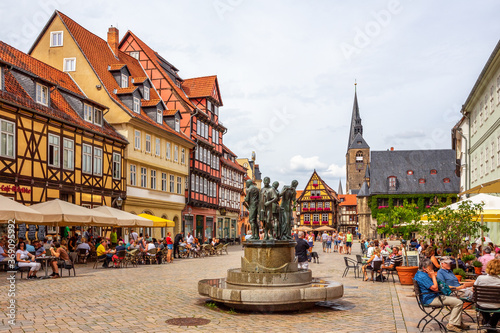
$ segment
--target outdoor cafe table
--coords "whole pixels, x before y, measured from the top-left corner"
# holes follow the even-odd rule
[[[42,263],[45,261],[45,274],[44,278],[49,278],[48,274],[48,270],[49,262],[57,258],[54,256],[38,256],[40,257],[36,257],[36,261],[38,261]]]

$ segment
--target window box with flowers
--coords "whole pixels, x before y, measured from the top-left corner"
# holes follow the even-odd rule
[[[311,222],[309,221],[304,221],[304,224],[311,224]]]
[[[323,211],[329,211],[332,209],[328,207],[325,208],[323,208]]]
[[[313,224],[317,225],[321,223],[318,221],[313,221]]]
[[[318,187],[318,184],[311,184],[315,187]]]
[[[323,226],[324,225],[328,225],[329,223],[329,221],[322,221]]]
[[[305,207],[301,209],[303,210],[301,211],[309,211],[309,208]]]

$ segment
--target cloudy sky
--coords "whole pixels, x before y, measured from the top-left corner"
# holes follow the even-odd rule
[[[345,157],[354,92],[354,80],[358,82],[358,99],[364,127],[364,137],[373,150],[451,148],[450,130],[460,117],[460,109],[500,36],[500,1],[471,1],[336,1],[324,0],[310,1],[204,0],[164,1],[132,1],[4,0],[0,2],[0,39],[26,52],[56,7],[92,32],[104,38],[110,25],[118,26],[121,36],[130,29],[179,69],[181,77],[186,78],[217,74],[224,104],[221,119],[228,130],[223,142],[241,157],[250,156],[254,149],[264,175],[288,184],[294,177],[302,188],[314,169],[336,190],[340,177],[345,186]]]

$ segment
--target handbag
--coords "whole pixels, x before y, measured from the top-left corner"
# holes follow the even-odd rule
[[[450,296],[452,292],[448,285],[442,281],[438,279],[437,281],[438,283],[439,291],[445,296]]]

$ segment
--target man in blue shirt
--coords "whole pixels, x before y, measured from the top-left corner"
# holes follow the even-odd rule
[[[471,288],[474,282],[465,282],[461,284],[453,273],[451,266],[453,263],[453,258],[446,256],[441,258],[440,262],[441,266],[437,273],[437,278],[448,285],[451,288],[449,289],[458,291],[458,295],[461,297],[472,298],[473,294]]]
[[[420,261],[420,269],[415,275],[414,280],[418,283],[421,293],[423,293],[421,300],[424,305],[429,305],[438,307],[441,306],[447,306],[451,307],[450,319],[446,327],[447,331],[460,332],[464,329],[468,329],[470,327],[462,322],[463,302],[455,297],[445,296],[438,293],[439,289],[436,275],[438,274],[433,271],[433,265],[430,259],[426,258]]]

